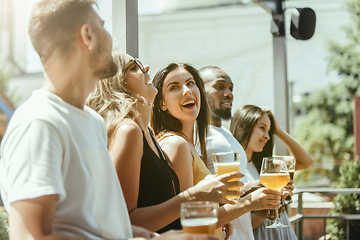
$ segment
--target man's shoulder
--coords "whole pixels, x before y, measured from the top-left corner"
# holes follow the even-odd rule
[[[222,126],[221,127],[217,127],[210,125],[209,127],[208,138],[214,138],[218,139],[218,137],[223,137],[227,139],[229,138],[233,138],[233,136],[229,130]]]

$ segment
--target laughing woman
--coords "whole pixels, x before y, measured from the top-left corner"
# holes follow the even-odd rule
[[[159,90],[155,98],[151,123],[162,148],[167,154],[175,171],[179,178],[181,192],[185,190],[211,174],[207,168],[205,162],[201,159],[196,150],[194,145],[194,135],[197,136],[201,147],[201,151],[203,159],[207,159],[205,141],[208,122],[208,116],[209,112],[205,95],[203,82],[197,70],[190,65],[172,63],[158,71],[153,80],[155,87]],[[280,199],[280,192],[266,189],[260,189],[237,201],[235,205],[226,204],[219,208],[218,228],[251,210],[274,209],[279,207]],[[238,194],[236,191],[230,192],[226,195],[234,195]]]
[[[224,196],[230,186],[226,181],[239,176],[238,174],[229,174],[205,181],[181,193],[178,178],[168,159],[155,140],[149,127],[152,105],[157,90],[152,84],[148,72],[150,67],[142,65],[140,61],[118,51],[114,51],[113,58],[118,67],[118,73],[113,77],[104,79],[98,82],[95,91],[88,97],[87,104],[101,115],[104,119],[107,127],[108,139],[108,148],[119,178],[129,213],[130,218],[133,225],[140,226],[153,231],[163,232],[170,229],[181,229],[179,218],[180,214],[180,203],[192,200],[214,201],[224,203],[228,202]]]

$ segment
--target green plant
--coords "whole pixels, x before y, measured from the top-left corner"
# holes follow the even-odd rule
[[[353,159],[354,140],[353,129],[353,112],[354,106],[353,99],[354,95],[360,95],[360,26],[360,0],[349,0],[346,4],[351,17],[351,22],[343,28],[345,32],[346,36],[341,43],[330,41],[328,57],[329,61],[328,70],[334,70],[344,79],[340,82],[335,84],[331,84],[322,90],[313,93],[308,96],[305,96],[301,102],[295,106],[297,110],[303,113],[303,117],[299,120],[294,130],[294,136],[305,149],[313,158],[315,162],[314,167],[302,171],[297,177],[305,180],[315,173],[325,176],[330,176],[332,181],[337,181],[339,176],[339,169],[336,164],[332,170],[325,170],[325,164],[332,163],[340,163],[349,159]]]
[[[0,211],[0,239],[3,240],[8,240],[9,238],[9,230],[7,220],[7,216],[6,212],[4,212]]]
[[[334,198],[333,203],[334,204],[329,214],[331,215],[354,214],[360,214],[360,195],[356,194],[339,194]],[[353,161],[344,161],[342,166],[339,168],[340,174],[340,181],[338,187],[341,188],[360,188],[360,162],[358,157]],[[345,220],[335,219],[328,219],[327,233],[331,234],[331,239],[346,239],[346,230],[347,228]],[[350,225],[350,239],[359,239],[360,233],[360,221],[358,220],[349,221]]]
[[[15,105],[20,101],[21,97],[19,96],[17,88],[11,89],[9,87],[9,81],[12,76],[12,74],[9,69],[5,66],[1,66],[1,61],[0,64],[0,90],[1,90],[3,94],[5,94],[7,98],[11,101],[11,103],[15,104]]]

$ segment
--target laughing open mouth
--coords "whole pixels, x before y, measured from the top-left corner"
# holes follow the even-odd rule
[[[195,105],[195,101],[193,100],[189,100],[185,102],[180,106],[187,108],[193,107]]]

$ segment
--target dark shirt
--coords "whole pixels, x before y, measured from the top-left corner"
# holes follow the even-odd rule
[[[152,135],[152,139],[155,144],[158,151],[160,155],[160,159],[154,152],[149,145],[143,133],[143,156],[141,161],[140,182],[138,200],[137,206],[138,208],[151,206],[159,204],[164,202],[170,199],[180,193],[180,187],[178,178],[176,174],[172,168],[170,163],[168,159]],[[180,219],[178,219],[156,232],[161,233],[173,229],[181,229]]]

